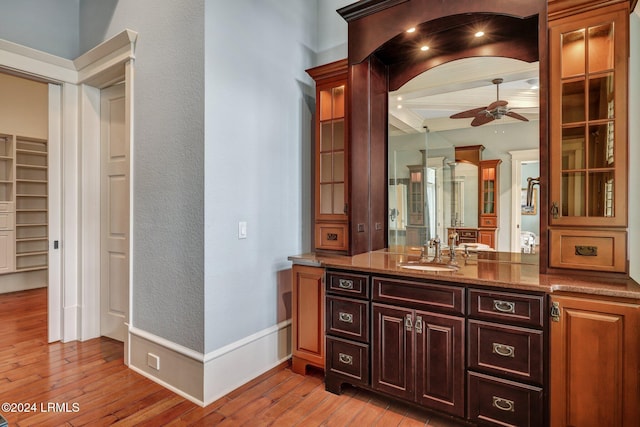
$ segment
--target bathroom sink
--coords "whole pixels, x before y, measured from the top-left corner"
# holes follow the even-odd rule
[[[445,272],[450,271],[448,272],[456,271],[458,267],[445,265],[427,264],[404,264],[399,266],[402,268],[415,270],[426,271],[441,272]]]

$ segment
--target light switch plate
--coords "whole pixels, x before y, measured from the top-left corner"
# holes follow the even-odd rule
[[[247,222],[245,221],[240,221],[238,224],[238,239],[246,239],[247,237]]]

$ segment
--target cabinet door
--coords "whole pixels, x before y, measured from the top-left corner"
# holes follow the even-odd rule
[[[595,426],[636,426],[640,418],[638,373],[640,366],[638,354],[640,347],[638,336],[640,306],[636,304],[569,297],[552,296],[552,310],[559,310],[559,321],[551,321],[551,386],[550,391],[551,425],[560,427],[567,426],[586,427]]]
[[[14,231],[0,231],[0,273],[7,273],[15,271],[15,253],[14,246],[15,236]]]
[[[293,352],[293,372],[304,374],[307,365],[311,365],[324,368],[325,341],[324,336],[324,307],[325,293],[323,283],[324,269],[320,268],[294,265],[292,269],[293,278],[292,287],[292,330]]]
[[[413,330],[413,311],[411,310],[378,304],[373,304],[373,320],[372,371],[373,371],[372,384],[373,388],[393,395],[402,399],[414,400]]]
[[[461,417],[464,415],[464,318],[417,311],[415,316],[416,358],[416,385],[418,402],[426,406]]]
[[[550,60],[551,68],[550,101],[550,142],[551,212],[550,225],[625,226],[627,221],[626,205],[627,189],[626,165],[627,161],[627,107],[628,13],[626,2],[621,2],[617,5],[570,16],[550,23]]]

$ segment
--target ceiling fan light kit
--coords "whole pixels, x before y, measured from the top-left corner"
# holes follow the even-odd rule
[[[449,116],[453,119],[468,118],[473,118],[471,126],[475,127],[483,125],[497,119],[500,119],[505,116],[524,121],[529,121],[526,117],[514,112],[509,108],[507,107],[508,102],[504,100],[500,100],[499,91],[499,85],[504,82],[502,78],[495,78],[491,82],[496,85],[496,100],[486,107],[481,107],[468,110]]]

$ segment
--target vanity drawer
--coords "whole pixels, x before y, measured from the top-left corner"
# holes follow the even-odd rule
[[[348,235],[347,224],[335,223],[316,223],[315,230],[316,249],[335,250],[341,250],[345,251],[348,250]]]
[[[469,292],[469,315],[475,318],[505,322],[528,326],[539,327],[543,327],[543,317],[544,301],[543,296],[512,293],[507,292],[478,290],[471,289]]]
[[[460,239],[471,239],[475,242],[477,238],[477,230],[457,230]]]
[[[384,278],[379,278],[373,277],[373,300],[398,305],[455,314],[464,314],[464,288],[450,285],[442,285],[430,283],[399,280]]]
[[[359,298],[368,298],[369,294],[369,276],[364,275],[336,272],[327,272],[327,293],[339,294]]]
[[[497,217],[481,217],[479,226],[482,227],[486,227],[493,228],[497,227]]]
[[[347,298],[334,296],[327,296],[326,300],[327,312],[326,320],[327,318],[326,332],[327,334],[340,336],[346,338],[366,343],[369,339],[369,332],[368,327],[369,323],[369,303],[366,301],[359,301]]]
[[[360,384],[367,385],[369,381],[369,345],[357,343],[344,340],[339,338],[327,337],[326,342],[327,355],[326,364],[326,369],[328,373],[336,374],[348,378],[350,384],[356,385]]]
[[[552,229],[550,233],[550,267],[613,272],[626,272],[626,259],[627,236],[626,231],[610,230],[605,231],[599,230],[564,230]]]
[[[502,426],[532,427],[544,425],[543,418],[543,389],[472,372],[468,372],[468,408],[467,415],[473,422],[492,423]]]
[[[543,384],[543,331],[524,328],[508,326],[473,320],[469,320],[468,362],[470,369],[482,370],[500,375],[506,375],[518,380],[522,380],[539,384]]]

